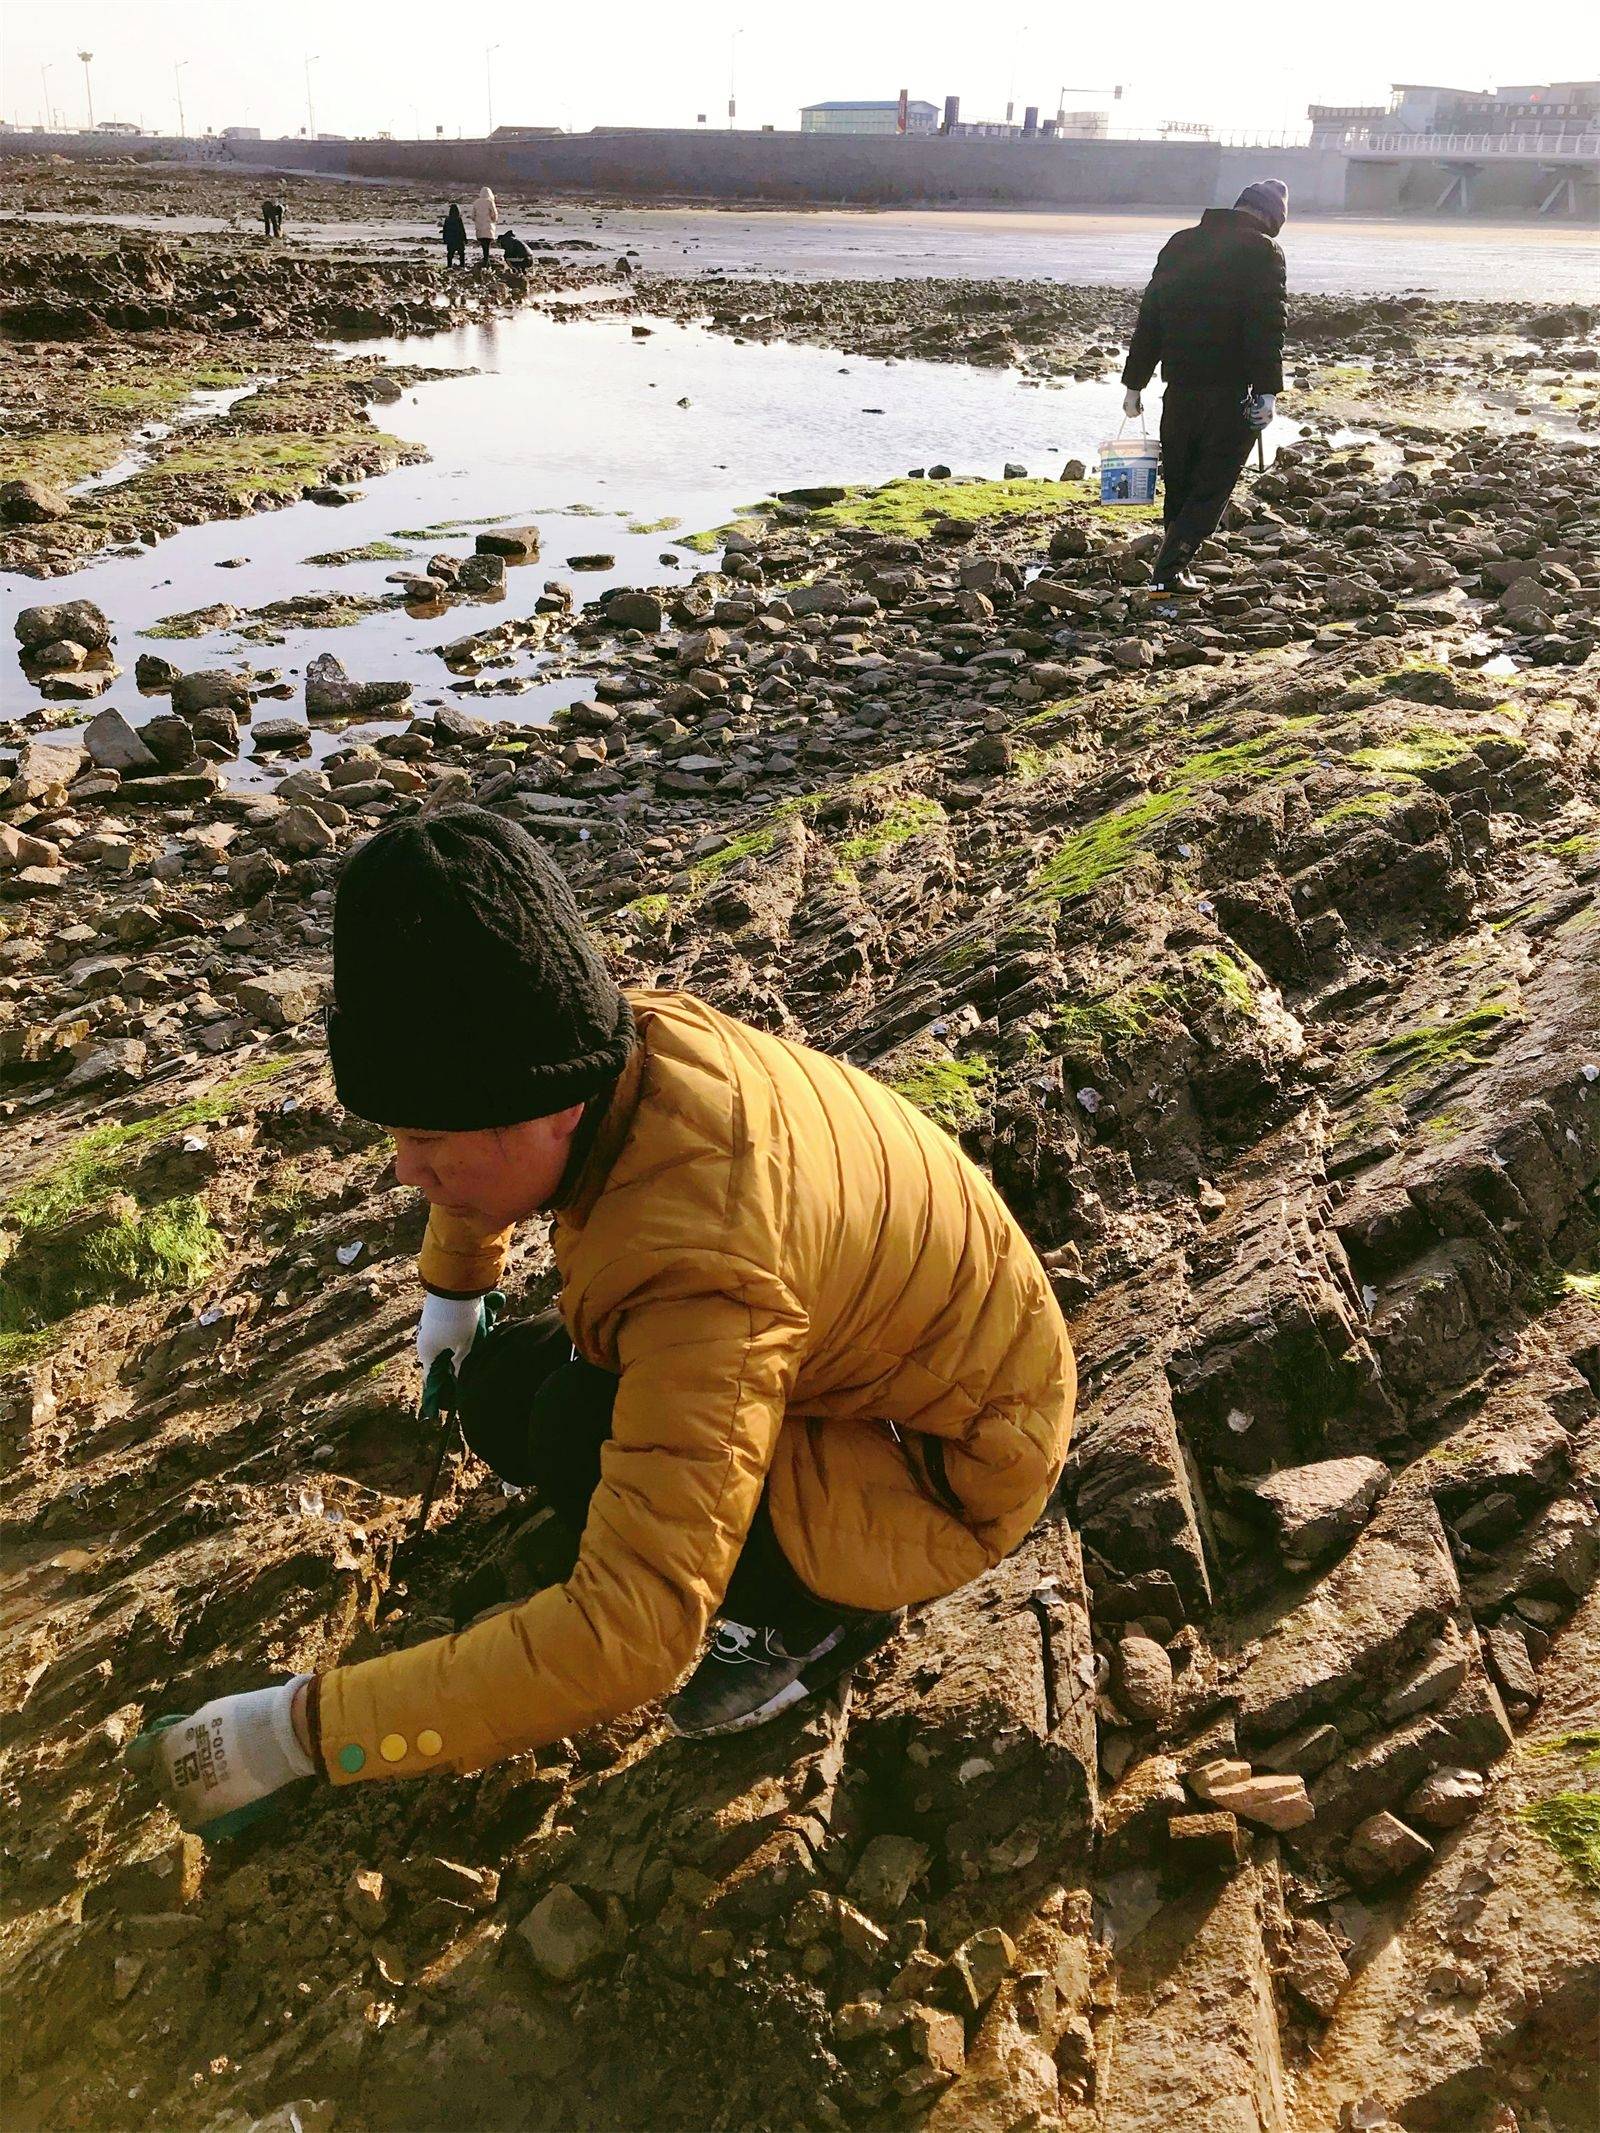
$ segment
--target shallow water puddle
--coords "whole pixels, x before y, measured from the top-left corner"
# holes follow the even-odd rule
[[[520,693],[454,691],[437,647],[531,609],[548,577],[568,581],[579,606],[614,585],[687,583],[708,559],[676,544],[782,489],[827,481],[876,482],[935,464],[993,479],[1011,462],[1050,478],[1072,457],[1093,464],[1100,441],[1123,424],[1116,379],[1054,386],[958,365],[879,361],[796,344],[743,344],[697,327],[603,318],[564,322],[531,312],[434,336],[358,343],[344,353],[470,369],[475,373],[417,386],[374,415],[381,427],[429,447],[431,462],[370,481],[341,509],[301,503],[279,511],[185,530],[149,552],[107,560],[54,581],[0,577],[0,630],[26,605],[88,597],[112,618],[122,675],[101,698],[138,722],[166,704],[138,692],[131,674],[139,650],[157,650],[188,670],[220,665],[278,669],[296,686],[283,708],[297,709],[306,660],[332,651],[356,679],[410,678],[420,703],[454,701],[518,723],[542,723],[556,706],[588,692],[557,660],[523,652],[485,678],[525,680],[548,668],[551,680]],[[434,553],[470,553],[476,529],[511,522],[540,528],[541,561],[511,569],[503,598],[462,600],[436,611],[396,606],[325,629],[287,625],[278,644],[245,644],[227,627],[168,643],[140,635],[164,617],[225,602],[242,612],[306,594],[390,598],[396,556],[338,566],[308,559],[381,541],[403,550],[414,572]],[[7,709],[30,709],[33,700],[7,660]]]

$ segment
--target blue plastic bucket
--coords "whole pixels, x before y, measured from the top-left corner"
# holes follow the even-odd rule
[[[1158,441],[1144,435],[1134,438],[1119,437],[1103,440],[1100,449],[1100,501],[1105,504],[1150,505],[1155,500],[1160,453]]]

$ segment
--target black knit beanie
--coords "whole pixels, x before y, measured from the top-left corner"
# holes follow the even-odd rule
[[[565,879],[524,829],[484,809],[461,807],[387,826],[356,849],[342,871],[335,901],[333,1002],[326,1026],[338,1098],[353,1113],[386,1126],[423,1131],[471,1130],[510,1125],[589,1101],[621,1072],[635,1040],[632,1013],[588,935]]]

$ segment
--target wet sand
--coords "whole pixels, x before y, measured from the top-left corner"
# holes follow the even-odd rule
[[[505,221],[535,240],[589,239],[607,256],[631,252],[648,272],[812,279],[979,278],[1053,280],[1099,287],[1142,284],[1165,237],[1199,214],[1176,207],[1077,213],[1001,211],[753,211],[744,209],[616,207],[547,202],[525,212],[514,189],[505,191]],[[1600,298],[1600,230],[1565,224],[1417,221],[1294,216],[1282,234],[1292,287],[1306,294],[1389,296],[1416,293],[1462,299],[1582,303]],[[315,220],[292,217],[294,241],[318,247],[438,245],[437,218],[416,212],[416,187],[408,183],[392,214],[382,212],[383,187],[364,183],[360,194],[368,213],[345,220],[330,216],[322,202]],[[104,226],[197,236],[257,225],[242,216],[127,212],[94,215]],[[72,223],[80,214],[44,212],[22,218],[0,213],[0,228],[13,220]],[[450,195],[441,187],[439,213]]]

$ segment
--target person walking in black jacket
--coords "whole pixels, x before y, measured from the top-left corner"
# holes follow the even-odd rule
[[[1124,410],[1130,417],[1142,411],[1142,392],[1159,364],[1165,383],[1161,428],[1165,537],[1155,563],[1155,584],[1164,590],[1197,590],[1185,567],[1217,526],[1258,432],[1272,420],[1280,389],[1286,320],[1286,264],[1276,238],[1289,212],[1287,186],[1276,178],[1249,185],[1231,209],[1209,209],[1197,226],[1179,231],[1163,247],[1143,299],[1124,371]]]
[[[452,202],[441,226],[447,261],[447,269],[457,267],[465,269],[467,240],[465,223],[458,204]]]

